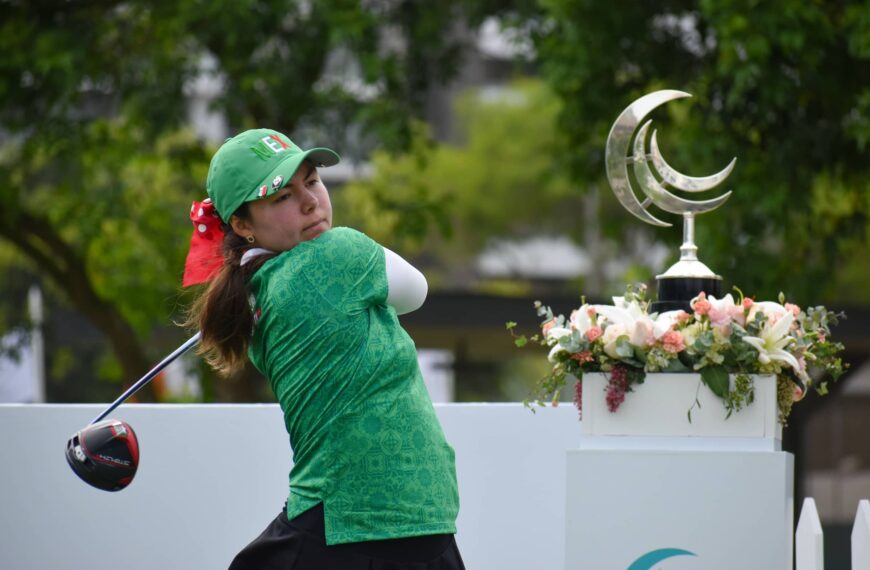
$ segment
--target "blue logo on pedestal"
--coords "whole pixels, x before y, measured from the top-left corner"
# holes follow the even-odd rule
[[[666,559],[678,556],[697,556],[693,553],[685,550],[673,548],[665,548],[649,552],[643,555],[630,565],[626,570],[652,570],[655,565]]]

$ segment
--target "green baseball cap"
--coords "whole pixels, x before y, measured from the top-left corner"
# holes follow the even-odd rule
[[[318,167],[333,166],[341,159],[336,152],[326,148],[301,149],[282,133],[269,129],[254,129],[246,131],[226,140],[212,158],[207,176],[207,192],[222,220],[227,224],[232,215],[243,203],[267,197],[275,193],[288,183],[304,160],[308,159]]]

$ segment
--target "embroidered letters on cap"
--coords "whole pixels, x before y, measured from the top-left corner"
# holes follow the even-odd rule
[[[249,148],[260,158],[266,161],[276,154],[280,153],[292,148],[291,145],[286,142],[276,135],[269,135],[264,137],[253,146]]]
[[[287,149],[291,148],[289,144],[285,142],[279,137],[276,135],[270,135],[261,139],[269,148],[270,148],[276,152],[282,152]]]

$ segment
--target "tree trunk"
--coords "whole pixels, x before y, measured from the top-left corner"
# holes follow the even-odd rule
[[[74,306],[104,334],[121,366],[126,387],[130,385],[149,370],[149,361],[131,325],[121,314],[117,307],[99,296],[85,271],[84,262],[71,245],[61,237],[47,219],[23,211],[0,218],[0,237],[6,238],[28,257],[66,293]],[[139,396],[144,399],[154,400],[154,392],[147,387]]]

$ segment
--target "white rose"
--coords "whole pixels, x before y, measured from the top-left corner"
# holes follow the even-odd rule
[[[571,334],[571,330],[567,328],[563,327],[553,327],[547,332],[546,337],[548,344],[552,344],[554,342],[558,343],[559,339],[563,337]]]
[[[566,353],[568,352],[566,348],[559,344],[556,344],[551,350],[548,355],[548,359],[550,363],[555,364],[558,362],[557,357],[562,352]]]
[[[627,335],[628,332],[624,325],[618,324],[612,324],[605,328],[602,338],[602,341],[604,345],[603,349],[607,355],[613,358],[618,358],[616,351],[616,341],[621,336]]]

